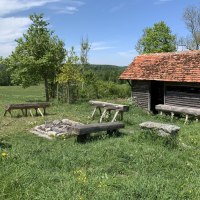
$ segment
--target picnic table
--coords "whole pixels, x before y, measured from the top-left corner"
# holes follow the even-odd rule
[[[92,100],[88,102],[94,107],[94,109],[92,113],[91,118],[94,118],[95,113],[98,109],[100,114],[100,118],[99,122],[101,123],[103,119],[106,115],[106,113],[109,113],[110,116],[112,110],[116,112],[115,113],[111,121],[112,122],[114,122],[119,114],[120,114],[121,118],[122,121],[123,119],[123,113],[128,111],[129,110],[129,106],[128,105],[124,105],[111,103],[106,102],[98,101],[97,101]],[[102,110],[103,108],[103,112]]]
[[[33,115],[31,109],[35,109],[36,115],[38,115],[38,111],[42,117],[43,116],[46,114],[46,108],[50,106],[50,104],[45,102],[46,103],[33,103],[17,104],[9,104],[5,106],[5,111],[4,116],[6,116],[7,112],[9,112],[11,116],[12,116],[12,115],[11,111],[14,110],[21,110],[23,115],[27,116],[28,112],[28,109],[32,117]],[[43,110],[43,114],[42,111],[40,109],[41,107]]]

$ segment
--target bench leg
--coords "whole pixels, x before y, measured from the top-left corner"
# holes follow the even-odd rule
[[[40,109],[38,107],[37,111],[38,110],[42,117],[44,117],[44,116]]]
[[[119,131],[117,130],[107,130],[107,134],[111,137],[118,134],[116,133],[119,133]]]
[[[38,111],[36,107],[35,109],[35,113],[37,117],[38,116],[38,112],[36,111]]]
[[[33,112],[32,114],[31,108],[29,111],[31,116],[33,117]]]
[[[186,115],[184,124],[186,124],[188,120],[188,115]]]
[[[171,122],[173,120],[174,116],[174,112],[171,112]]]
[[[4,112],[4,118],[6,116],[7,110]]]
[[[85,134],[81,135],[77,135],[77,142],[82,143],[86,142],[88,139],[90,135],[91,134]]]

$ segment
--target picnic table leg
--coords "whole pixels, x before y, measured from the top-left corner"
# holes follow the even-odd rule
[[[119,112],[119,110],[117,110],[111,122],[114,122],[115,121],[117,116]]]
[[[93,120],[94,116],[94,115],[96,111],[97,107],[95,107],[92,113],[91,117]]]
[[[46,115],[46,108],[44,106],[43,111],[44,111],[43,114]]]
[[[121,120],[123,120],[123,111],[120,111],[121,115]]]
[[[6,110],[4,114],[5,117],[8,111],[12,117],[11,111],[10,110]]]
[[[102,114],[101,108],[99,107],[98,107],[100,115]]]
[[[104,110],[100,118],[100,123],[101,123],[107,111],[107,109],[104,109]]]

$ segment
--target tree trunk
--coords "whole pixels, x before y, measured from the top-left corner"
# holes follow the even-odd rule
[[[49,94],[48,81],[46,77],[44,78],[45,86],[45,92],[46,98],[46,102],[49,102]]]
[[[70,104],[70,84],[68,82],[67,87],[67,103]]]

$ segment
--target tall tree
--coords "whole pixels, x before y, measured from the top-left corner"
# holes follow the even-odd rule
[[[183,14],[183,18],[185,23],[188,30],[191,34],[191,37],[189,38],[183,38],[180,40],[179,41],[180,44],[185,46],[189,49],[194,49],[198,50],[200,46],[200,12],[199,8],[191,6],[186,8]]]
[[[0,86],[7,86],[11,84],[10,75],[9,71],[7,70],[7,66],[5,61],[6,60],[2,58],[4,57],[0,57]]]
[[[84,87],[84,83],[87,82],[87,72],[85,72],[85,70],[89,63],[88,60],[88,54],[91,47],[90,43],[89,42],[88,38],[84,39],[85,38],[82,38],[81,43],[80,59],[81,68],[81,72],[83,76],[84,80],[82,83],[82,91]]]
[[[80,62],[84,69],[89,63],[88,60],[88,54],[91,47],[91,46],[89,42],[88,38],[84,39],[85,38],[82,38],[81,43],[80,59]]]
[[[172,34],[170,29],[162,20],[161,22],[155,23],[153,27],[144,29],[142,37],[139,40],[135,48],[140,54],[149,53],[169,52],[177,51],[176,50],[176,36]]]
[[[53,31],[48,28],[49,23],[43,18],[43,14],[34,14],[29,16],[32,23],[25,34],[20,39],[16,40],[17,46],[14,51],[9,58],[9,63],[12,74],[12,78],[15,83],[20,83],[23,87],[27,87],[35,83],[39,83],[41,80],[44,81],[46,98],[46,101],[49,101],[50,97],[49,92],[49,84],[55,83],[56,77],[63,62],[64,61],[66,52],[64,48],[64,44],[57,36],[53,35]]]
[[[66,63],[62,66],[61,70],[57,77],[57,79],[58,83],[62,85],[65,84],[67,87],[67,103],[70,103],[71,98],[72,94],[71,96],[72,91],[70,89],[71,86],[74,85],[78,85],[78,83],[81,83],[83,79],[83,77],[81,73],[80,66],[78,63],[79,59],[75,52],[73,46],[70,51],[67,51],[67,59]]]

